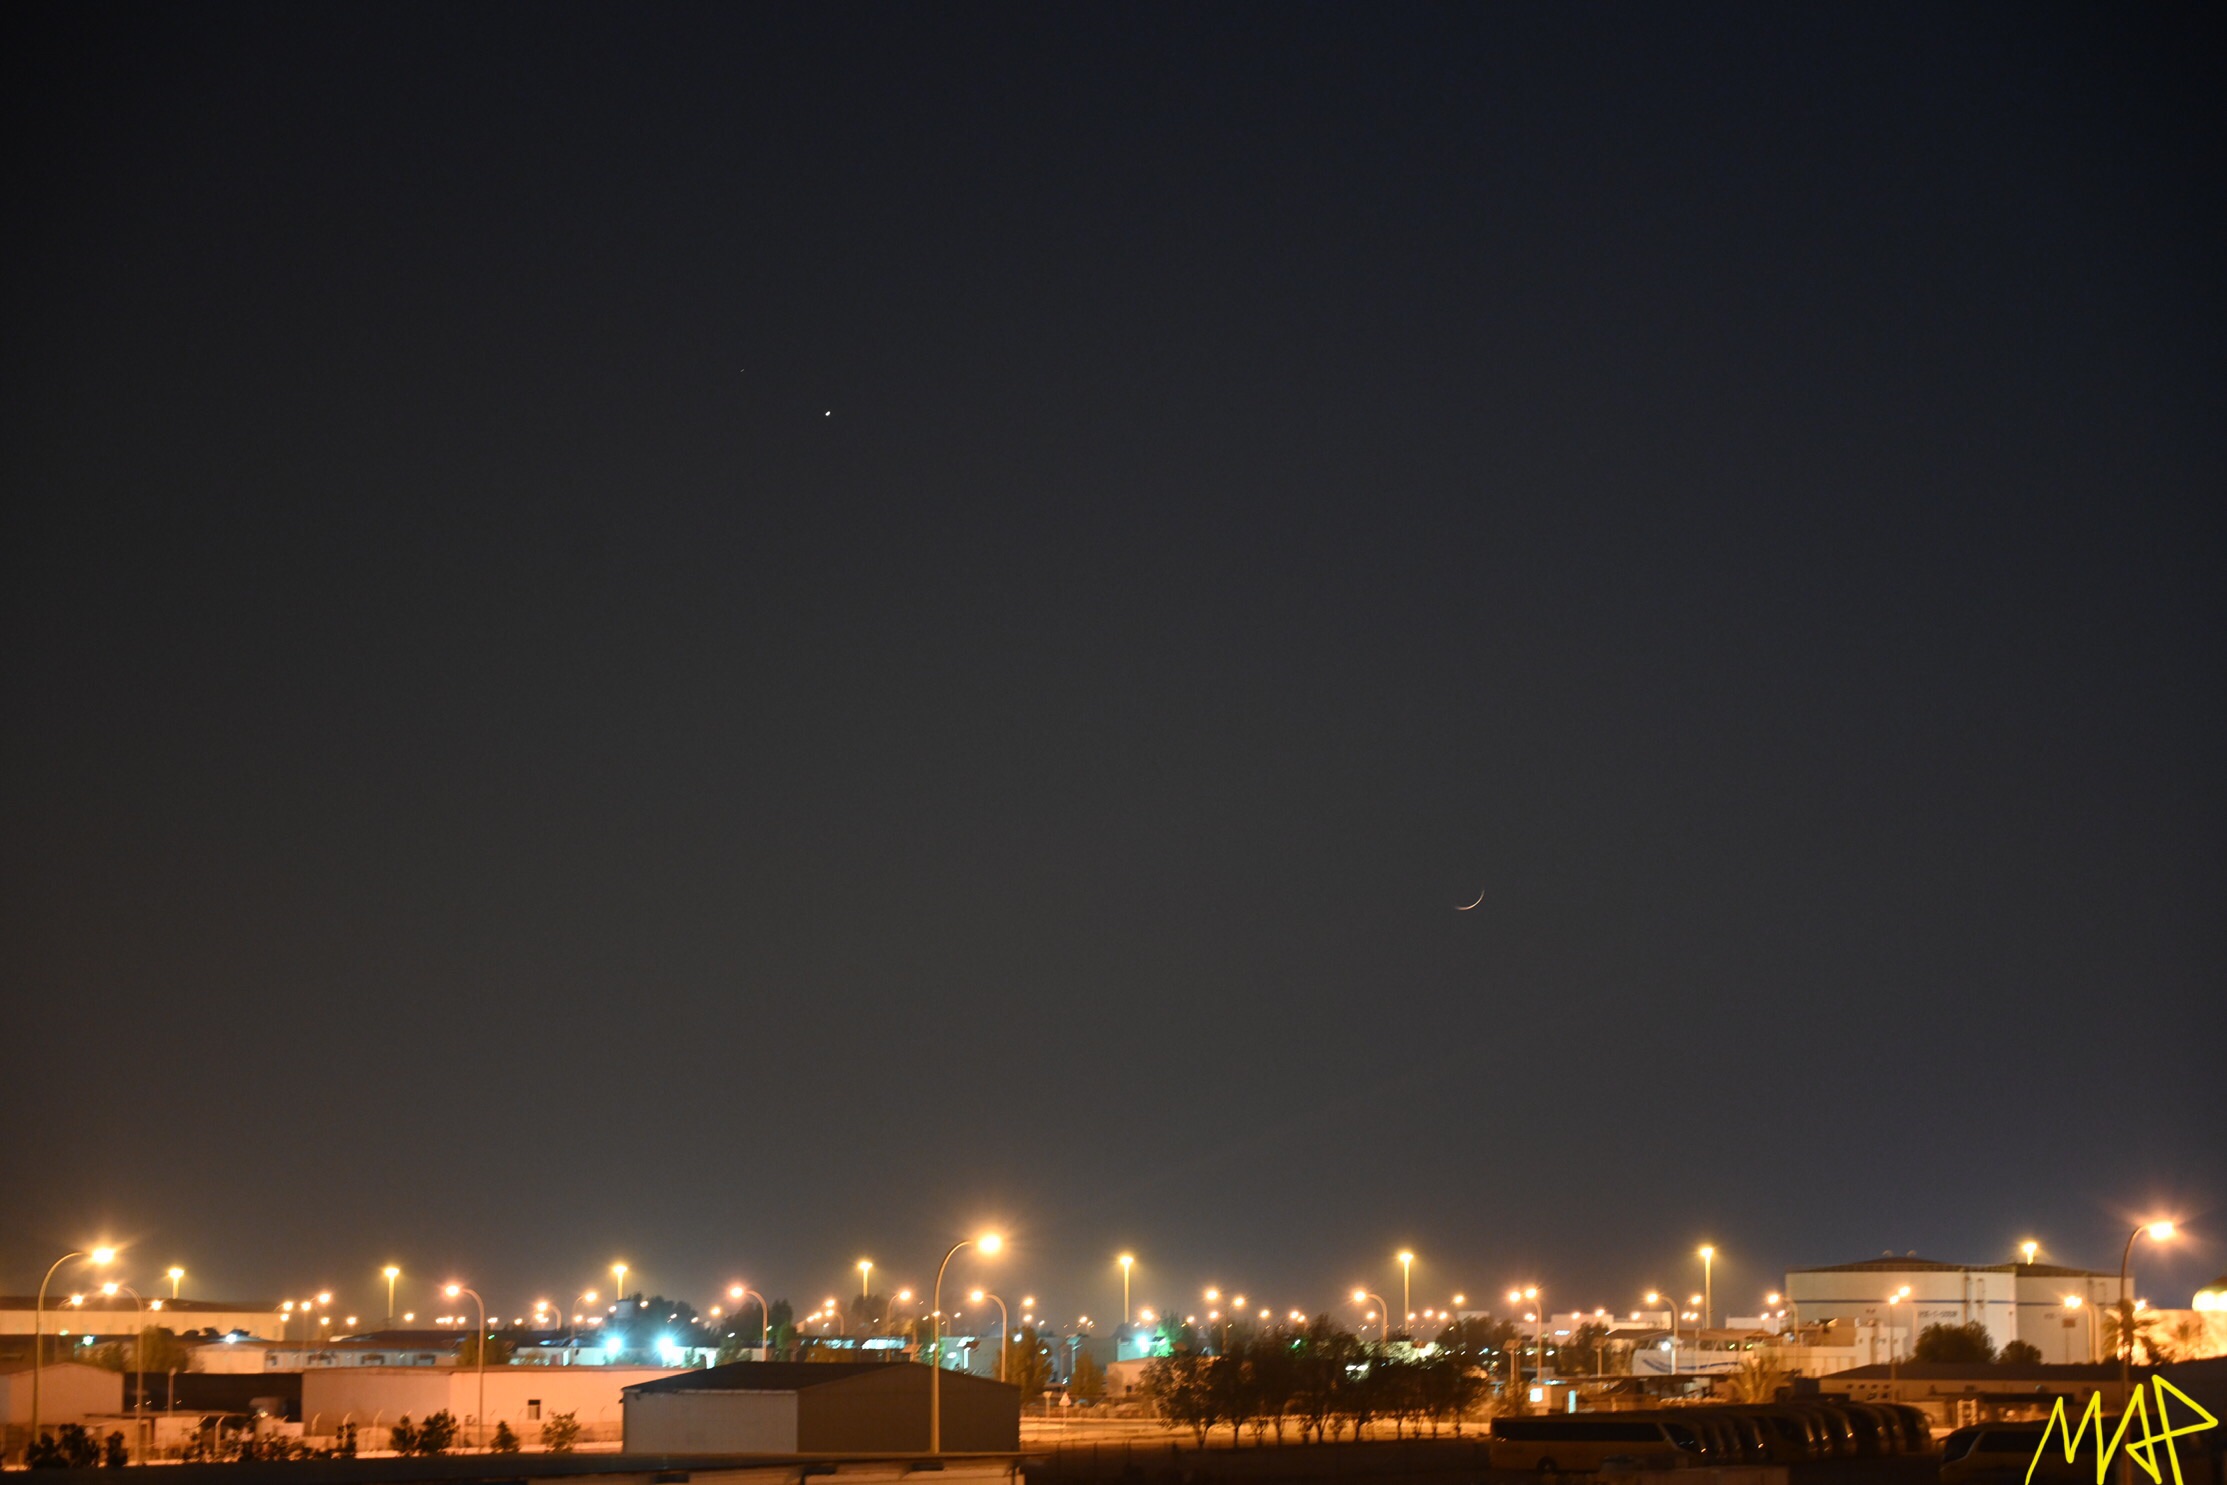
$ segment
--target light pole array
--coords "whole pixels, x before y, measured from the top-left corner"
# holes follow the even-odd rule
[[[395,1285],[402,1272],[398,1265],[389,1264],[382,1269],[381,1273],[386,1283],[387,1293],[386,1324],[390,1329],[393,1325],[395,1309]]]
[[[1124,1329],[1130,1324],[1131,1316],[1130,1288],[1132,1271],[1136,1261],[1133,1254],[1124,1252],[1117,1260],[1122,1271],[1123,1313],[1123,1322]]]
[[[1412,1306],[1411,1285],[1412,1267],[1415,1257],[1413,1251],[1403,1250],[1397,1254],[1397,1261],[1401,1264],[1403,1273],[1402,1285],[1403,1291],[1403,1303],[1401,1311],[1403,1319],[1403,1329],[1412,1317]]]
[[[1711,1245],[1703,1245],[1697,1251],[1704,1264],[1704,1294],[1701,1324],[1703,1331],[1713,1327],[1713,1259],[1716,1249]]]

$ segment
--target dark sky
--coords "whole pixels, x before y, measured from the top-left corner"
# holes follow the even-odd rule
[[[648,1285],[703,1300],[732,1273],[806,1301],[841,1288],[861,1254],[919,1284],[950,1237],[994,1219],[1018,1239],[999,1281],[1067,1312],[1117,1310],[1112,1254],[1140,1253],[1139,1303],[1217,1282],[1316,1309],[1418,1248],[1417,1301],[1536,1278],[1561,1302],[1626,1305],[1716,1241],[1726,1309],[1798,1266],[1905,1250],[1989,1262],[2032,1233],[2064,1260],[2113,1267],[2127,1217],[2176,1209],[2192,1238],[2144,1290],[2174,1301],[2227,1263],[2223,608],[2227,270],[2217,39],[2200,7],[845,7],[18,7],[6,23],[7,180],[0,933],[7,1105],[0,1289],[95,1229],[248,1295],[332,1282],[367,1305],[377,1264],[474,1277],[505,1310],[630,1260]]]

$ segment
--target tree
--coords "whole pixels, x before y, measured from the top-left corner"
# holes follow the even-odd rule
[[[94,1365],[127,1375],[137,1372],[153,1375],[189,1370],[192,1351],[170,1329],[150,1325],[142,1329],[137,1340],[119,1340],[94,1348],[84,1359]]]
[[[389,1449],[397,1455],[413,1455],[416,1451],[417,1435],[409,1415],[405,1414],[389,1430]]]
[[[1070,1384],[1070,1394],[1080,1401],[1091,1402],[1103,1397],[1105,1389],[1105,1378],[1103,1369],[1093,1353],[1086,1346],[1077,1349]]]
[[[1024,1326],[1018,1334],[1007,1341],[1004,1348],[1005,1379],[1019,1388],[1022,1405],[1040,1397],[1050,1382],[1050,1362],[1035,1326]]]
[[[102,1460],[103,1468],[123,1469],[128,1464],[128,1453],[122,1431],[112,1431],[106,1437]]]
[[[2037,1346],[2023,1340],[2013,1340],[2004,1346],[1996,1359],[1999,1365],[2023,1365],[2038,1364],[2043,1361],[2043,1354]]]
[[[1995,1346],[1985,1326],[1977,1322],[1954,1326],[1938,1322],[1920,1330],[1913,1352],[1913,1359],[1920,1362],[1987,1364],[1996,1360]]]
[[[491,1442],[491,1452],[507,1454],[520,1452],[520,1442],[506,1421],[499,1421]]]
[[[453,1414],[444,1409],[426,1417],[416,1430],[412,1452],[421,1456],[435,1456],[443,1454],[457,1440],[458,1424]]]
[[[791,1352],[796,1334],[793,1306],[784,1298],[772,1302],[767,1318],[767,1323],[770,1328],[770,1342],[772,1351],[775,1356],[787,1357]]]
[[[553,1453],[573,1453],[582,1428],[574,1411],[554,1414],[544,1422],[541,1431],[541,1442],[547,1451]]]
[[[1207,1361],[1195,1353],[1186,1351],[1153,1358],[1143,1369],[1139,1386],[1167,1427],[1189,1427],[1202,1448],[1216,1418],[1206,1373]]]
[[[490,1334],[484,1337],[487,1367],[501,1367],[509,1364],[517,1350],[517,1341],[499,1334]],[[479,1359],[483,1338],[476,1334],[468,1334],[460,1341],[457,1364],[462,1368],[475,1368],[480,1365]]]

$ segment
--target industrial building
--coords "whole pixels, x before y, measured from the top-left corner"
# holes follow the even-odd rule
[[[820,1454],[924,1452],[929,1446],[930,1368],[900,1363],[744,1363],[686,1372],[625,1389],[625,1450],[630,1453],[731,1453]],[[1019,1388],[957,1371],[945,1371],[940,1382],[941,1447],[959,1453],[1010,1452],[1019,1449]]]

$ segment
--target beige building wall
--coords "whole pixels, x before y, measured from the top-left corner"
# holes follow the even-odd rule
[[[445,1408],[459,1420],[465,1441],[476,1441],[480,1431],[480,1374],[469,1367],[335,1367],[303,1372],[302,1415],[306,1435],[329,1438],[344,1421],[359,1425],[361,1448],[385,1448],[384,1430],[407,1415],[416,1421]],[[623,1432],[622,1388],[674,1374],[669,1367],[490,1367],[485,1374],[485,1431],[490,1437],[497,1423],[507,1423],[524,1444],[538,1443],[542,1424],[558,1413],[574,1413],[585,1441],[617,1440]]]

